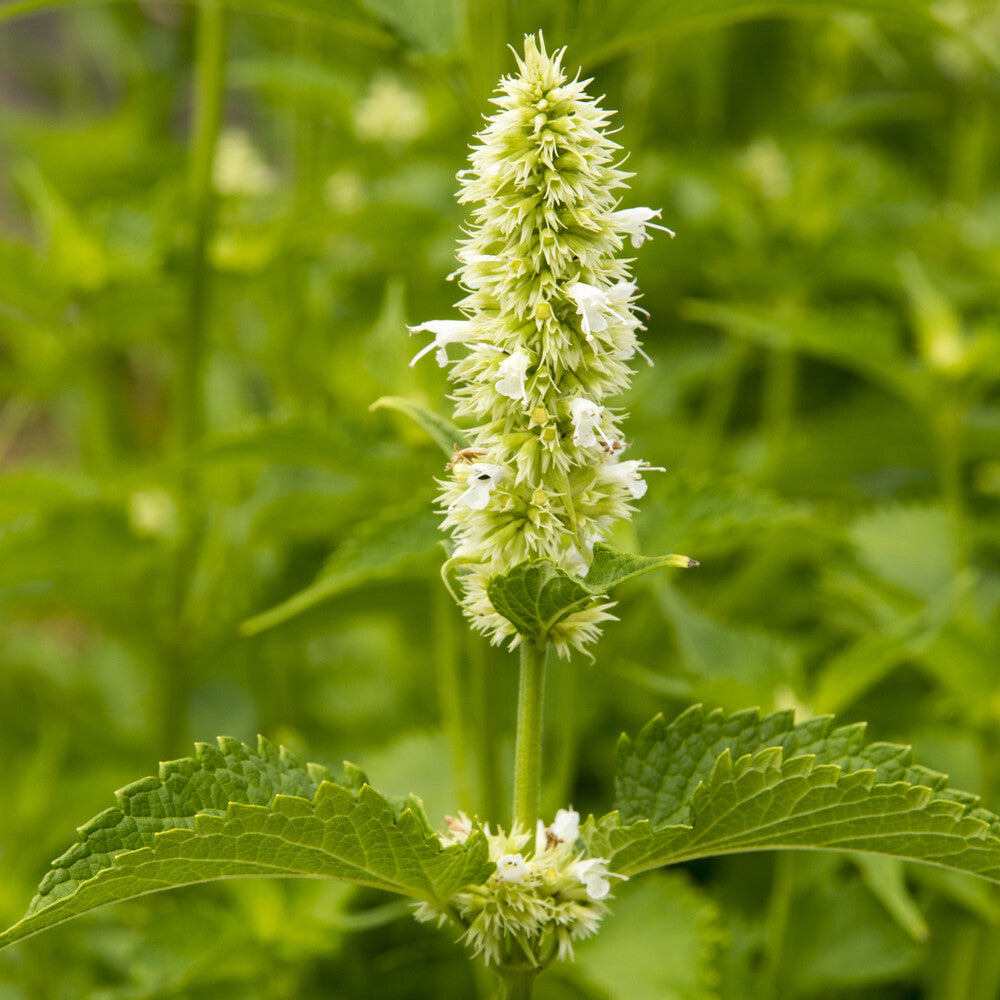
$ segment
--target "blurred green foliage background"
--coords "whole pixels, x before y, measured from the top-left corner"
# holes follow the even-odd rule
[[[221,732],[251,741],[257,731],[325,764],[354,759],[382,792],[422,794],[433,817],[460,806],[505,821],[515,678],[511,657],[469,634],[437,577],[442,557],[431,500],[444,457],[414,423],[371,402],[390,393],[447,413],[445,378],[430,360],[411,370],[405,324],[452,316],[454,249],[462,222],[455,181],[496,79],[514,65],[506,46],[540,27],[615,109],[635,182],[627,204],[661,207],[677,241],[658,238],[637,256],[655,368],[638,372],[627,405],[636,454],[664,467],[618,545],[645,553],[685,552],[702,568],[629,584],[592,664],[581,659],[550,671],[547,808],[607,809],[616,735],[694,702],[870,720],[872,737],[914,743],[918,758],[1000,807],[1000,305],[1000,8],[995,2],[691,0],[243,0],[227,9],[161,2],[71,3],[7,0],[0,21],[0,919],[17,920],[47,863],[120,786]],[[991,886],[929,869],[819,855],[748,855],[638,880],[620,891],[615,916],[572,965],[540,980],[542,997],[683,1000],[994,1000],[1000,992],[1000,901]],[[105,910],[0,954],[0,999],[471,997],[483,983],[448,934],[412,924],[401,903],[337,885],[258,882],[198,887]]]

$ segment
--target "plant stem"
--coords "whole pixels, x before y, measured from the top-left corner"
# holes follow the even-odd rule
[[[725,434],[726,426],[735,404],[739,384],[751,352],[747,342],[730,335],[721,352],[720,360],[708,389],[696,432],[691,437],[692,442],[687,459],[688,464],[704,468],[712,465]]]
[[[181,342],[177,378],[177,429],[181,448],[188,448],[199,440],[203,423],[203,368],[209,275],[206,257],[214,213],[212,171],[223,103],[226,37],[223,9],[211,0],[202,0],[197,7],[195,76],[193,102],[192,147],[189,178],[193,229],[190,262],[189,293],[189,323]]]
[[[500,989],[497,995],[497,1000],[531,1000],[534,983],[540,969],[530,966],[503,966],[498,971],[500,978]]]
[[[776,348],[768,355],[764,389],[764,422],[767,439],[767,472],[774,474],[780,469],[790,440],[793,423],[799,364],[797,355],[789,349]]]
[[[524,640],[520,648],[520,670],[516,730],[513,811],[513,823],[531,830],[540,814],[543,713],[545,671],[549,643]]]
[[[189,190],[192,227],[188,277],[188,317],[178,342],[174,391],[174,434],[180,461],[177,488],[180,520],[180,534],[172,575],[172,611],[164,654],[160,657],[161,753],[174,756],[187,742],[184,722],[189,693],[195,629],[189,619],[188,597],[198,553],[199,538],[202,528],[200,485],[189,454],[200,441],[205,423],[203,377],[210,277],[207,255],[214,214],[212,170],[223,105],[226,40],[224,9],[210,0],[201,0],[197,8]]]

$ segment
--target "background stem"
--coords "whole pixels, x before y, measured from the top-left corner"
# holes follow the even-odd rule
[[[174,431],[180,459],[177,487],[180,530],[173,575],[172,611],[159,667],[162,710],[160,744],[163,755],[177,755],[187,744],[186,719],[196,628],[189,619],[188,594],[198,555],[199,538],[203,525],[200,482],[189,454],[201,439],[204,428],[204,362],[210,276],[207,252],[214,218],[213,166],[224,97],[226,40],[224,11],[217,4],[203,0],[197,7],[194,85],[192,99],[192,132],[189,182],[192,226],[188,287],[188,317],[178,342],[174,388]]]

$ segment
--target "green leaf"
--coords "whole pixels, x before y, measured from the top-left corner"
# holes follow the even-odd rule
[[[884,743],[864,744],[864,724],[836,727],[828,716],[795,725],[790,711],[762,717],[751,711],[727,716],[695,706],[668,726],[661,717],[654,718],[633,741],[623,735],[616,755],[616,810],[598,821],[588,820],[586,835],[591,852],[611,859],[611,868],[626,875],[693,858],[771,848],[806,848],[866,852],[925,862],[1000,881],[1000,828],[995,815],[979,808],[976,796],[946,787],[946,776],[913,764],[908,747]]]
[[[692,568],[698,566],[698,562],[686,556],[673,554],[662,556],[648,557],[622,553],[603,543],[595,543],[592,563],[583,583],[592,594],[599,595],[606,593],[626,581],[660,568]]]
[[[347,0],[239,0],[239,4],[231,4],[232,8],[242,12],[274,17],[283,21],[300,22],[365,45],[384,49],[392,44],[392,37],[369,16],[356,9],[355,5]],[[87,0],[13,0],[0,7],[0,23],[59,8],[85,6]],[[187,0],[188,5],[194,0]]]
[[[850,537],[863,564],[881,579],[896,587],[928,601],[933,600],[954,585],[954,568],[957,563],[958,545],[954,520],[945,508],[937,506],[893,504],[877,508],[856,518],[849,528]]]
[[[571,40],[578,59],[587,67],[616,56],[635,46],[672,42],[689,35],[759,18],[836,16],[848,11],[874,17],[910,30],[924,32],[934,26],[928,3],[911,0],[813,0],[808,4],[792,0],[678,0],[665,4],[656,0],[640,0],[623,5],[590,0],[585,0],[574,7],[575,32]]]
[[[864,882],[872,894],[885,908],[897,923],[914,941],[925,942],[930,936],[930,930],[919,906],[910,893],[906,884],[904,864],[897,859],[870,854],[858,854],[856,862]]]
[[[364,6],[415,48],[437,55],[445,54],[454,50],[456,43],[456,29],[459,21],[454,0],[421,0],[415,3],[410,0],[362,0]]]
[[[198,743],[196,756],[162,764],[159,775],[136,782],[116,792],[118,803],[79,828],[79,840],[53,863],[23,919],[0,935],[2,947],[95,908],[143,894],[202,881],[251,876],[319,877],[352,882],[432,902],[442,902],[464,884],[484,879],[489,870],[485,840],[476,833],[464,844],[445,849],[428,827],[418,804],[403,801],[397,809],[367,785],[362,771],[347,765],[341,784],[330,782],[328,770],[316,764],[300,764],[287,750],[276,750],[262,738],[256,751],[230,738],[219,738],[218,747]]]
[[[369,409],[373,411],[382,408],[392,409],[402,413],[409,417],[422,428],[450,459],[456,450],[470,446],[468,436],[448,420],[423,405],[401,397],[391,396],[383,396],[370,405]]]
[[[933,385],[924,371],[912,365],[902,346],[901,339],[884,314],[873,310],[847,310],[840,312],[808,312],[800,310],[776,311],[751,304],[737,305],[690,299],[684,306],[684,315],[691,320],[719,326],[736,336],[767,348],[797,351],[814,356],[857,372],[875,384],[882,386],[918,407],[922,406],[933,391]]]
[[[241,634],[254,635],[283,623],[334,597],[358,587],[424,570],[439,541],[438,516],[432,511],[430,499],[422,500],[415,508],[410,504],[387,511],[355,527],[350,537],[329,559],[311,584],[274,607],[244,621],[240,627]]]
[[[789,642],[760,630],[726,624],[707,614],[680,594],[677,588],[664,586],[657,588],[656,601],[673,628],[685,671],[696,678],[699,696],[722,706],[735,709],[750,704],[767,704],[773,699],[775,691],[783,686],[795,690],[799,663],[798,651]]]
[[[614,918],[602,926],[600,933],[577,948],[574,973],[611,1000],[713,1000],[719,995],[713,987],[716,977],[716,955],[724,939],[719,910],[708,895],[691,883],[684,873],[679,871],[659,874],[615,889]]]
[[[686,556],[643,557],[622,553],[603,543],[595,543],[592,565],[586,576],[581,578],[566,572],[552,560],[544,558],[523,561],[507,573],[492,577],[487,584],[487,594],[495,610],[514,624],[520,634],[533,639],[544,639],[552,628],[572,614],[600,601],[618,584],[656,569],[667,567],[690,568],[699,564]]]

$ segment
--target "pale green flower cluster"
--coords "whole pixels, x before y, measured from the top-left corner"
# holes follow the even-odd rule
[[[645,208],[619,208],[619,195],[629,175],[617,167],[621,148],[608,137],[608,113],[584,92],[587,82],[568,78],[561,65],[562,51],[548,56],[541,38],[527,37],[517,75],[502,80],[495,102],[500,108],[487,122],[471,155],[471,169],[461,172],[461,201],[474,206],[455,277],[468,294],[457,304],[466,319],[433,321],[410,329],[435,335],[414,361],[433,350],[454,383],[455,417],[473,421],[472,447],[456,455],[440,497],[455,544],[451,565],[462,571],[463,607],[474,626],[498,642],[509,637],[518,642],[514,627],[494,610],[485,592],[488,579],[526,559],[546,556],[571,573],[586,573],[595,541],[603,539],[614,521],[631,516],[631,502],[645,494],[648,462],[621,459],[627,446],[620,428],[622,417],[604,404],[629,386],[629,362],[640,353],[637,289],[620,254],[626,239],[639,248],[660,212]],[[611,605],[605,603],[571,615],[549,636],[562,656],[596,638]]]
[[[552,962],[573,957],[572,941],[593,936],[608,909],[605,900],[610,899],[611,879],[625,879],[607,870],[605,858],[588,858],[576,848],[579,835],[579,813],[561,808],[550,826],[538,820],[532,848],[531,834],[515,828],[509,835],[502,830],[492,833],[487,825],[484,829],[495,870],[484,884],[467,886],[449,900],[450,911],[466,929],[463,937],[475,955],[482,954],[487,964],[501,965],[526,961],[541,969]],[[448,818],[449,834],[441,838],[445,846],[466,841],[474,826],[465,814]],[[418,920],[444,922],[448,916],[424,903],[415,909]]]

